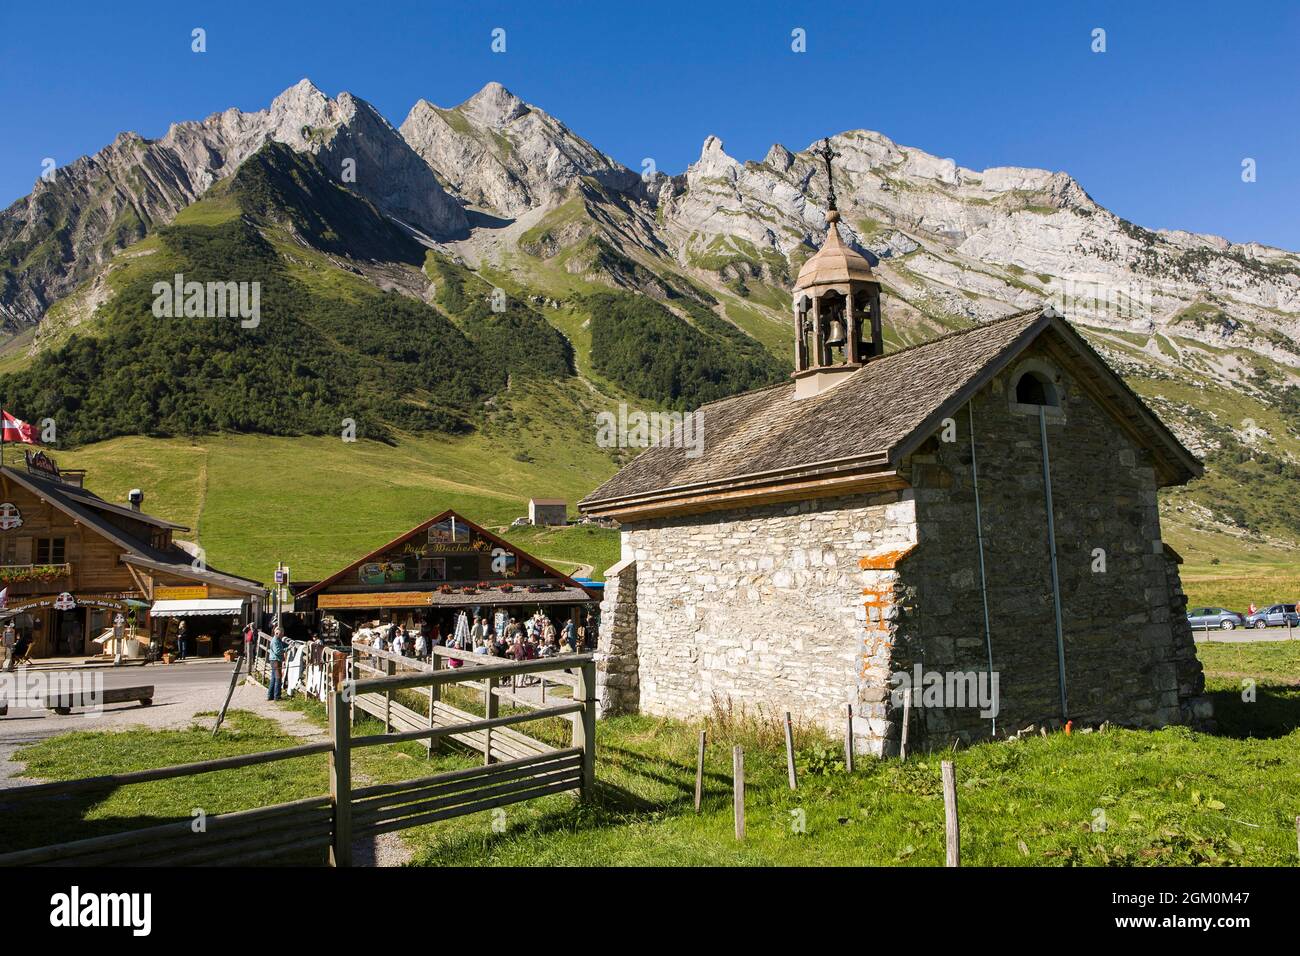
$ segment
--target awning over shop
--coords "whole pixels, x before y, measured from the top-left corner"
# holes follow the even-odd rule
[[[157,600],[153,603],[151,614],[156,617],[236,616],[242,615],[244,600],[237,598],[222,599]]]

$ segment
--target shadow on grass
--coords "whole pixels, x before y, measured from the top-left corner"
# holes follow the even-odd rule
[[[1210,691],[1208,695],[1213,703],[1216,724],[1215,735],[1235,739],[1271,739],[1285,737],[1300,727],[1300,687],[1284,685],[1256,685],[1253,689],[1254,700],[1243,700],[1244,689],[1220,689]]]
[[[0,846],[7,853],[51,845],[75,842],[172,823],[192,822],[192,815],[156,815],[144,814],[87,819],[87,815],[96,805],[109,798],[117,788],[110,788],[94,794],[60,795],[37,800],[6,800],[0,790]],[[286,850],[283,856],[270,861],[260,860],[258,865],[320,866],[326,862],[326,850]],[[174,846],[143,862],[148,866],[167,865],[167,856],[178,852]]]
[[[674,808],[680,803],[694,803],[694,767],[685,767],[666,757],[652,757],[605,743],[597,749],[597,764],[603,768],[611,767],[628,774],[673,790],[675,795],[661,800],[649,800],[621,787],[598,783],[598,795],[603,786],[608,788],[612,799],[620,793],[627,809],[644,810],[664,810]],[[729,774],[706,770],[704,774],[705,792],[709,792],[708,784],[713,782],[729,792],[733,782]],[[682,773],[689,773],[689,779],[682,777]]]

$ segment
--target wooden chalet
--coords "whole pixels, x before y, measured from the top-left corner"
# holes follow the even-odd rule
[[[209,568],[173,541],[173,534],[190,529],[139,510],[142,496],[135,492],[127,505],[111,503],[83,487],[84,472],[61,470],[45,453],[27,451],[24,466],[0,466],[0,586],[5,592],[0,618],[11,623],[31,645],[31,658],[98,654],[94,639],[112,626],[119,612],[140,632],[146,626],[167,643],[181,618],[189,618],[190,653],[216,654],[237,644],[242,624],[258,615],[265,592],[259,583]]]
[[[317,627],[331,619],[350,627],[372,620],[391,621],[431,633],[436,626],[443,637],[452,634],[459,611],[492,617],[500,610],[522,621],[540,608],[558,625],[571,618],[580,625],[597,610],[598,593],[453,511],[447,509],[320,581],[294,592],[294,612],[315,618]]]

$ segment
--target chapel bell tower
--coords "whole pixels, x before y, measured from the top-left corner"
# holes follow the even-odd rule
[[[865,258],[843,243],[836,224],[840,221],[831,173],[831,159],[836,156],[827,139],[818,154],[826,161],[829,189],[826,239],[822,247],[803,264],[795,284],[793,302],[795,317],[795,398],[812,397],[841,382],[883,351],[880,285]]]

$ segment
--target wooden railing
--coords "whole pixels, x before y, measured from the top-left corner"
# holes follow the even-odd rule
[[[373,835],[576,789],[584,800],[592,798],[595,778],[595,667],[591,654],[575,654],[518,662],[436,646],[428,663],[355,644],[351,650],[351,670],[359,678],[330,697],[329,718],[335,758],[343,754],[348,766],[334,766],[331,781],[337,826],[353,836]],[[351,791],[350,754],[354,748],[424,740],[430,756],[441,741],[451,741],[483,754],[484,766]],[[530,675],[572,689],[570,700],[549,704],[527,700],[504,687]],[[520,725],[555,718],[571,722],[570,747],[560,748],[519,731]],[[483,715],[463,710],[442,700],[442,689],[452,685],[470,685],[483,694]],[[352,738],[352,710],[360,710],[384,721],[385,733]],[[336,838],[331,858],[334,865],[350,865],[350,839]],[[422,711],[395,699],[401,691],[423,691],[427,702]],[[498,701],[506,699],[516,712],[501,715]],[[460,661],[460,667],[443,667],[450,660]]]
[[[322,851],[332,845],[333,813],[329,798],[323,796],[242,811],[208,816],[201,831],[196,832],[191,817],[157,826],[23,850],[0,855],[0,866],[47,865],[144,865],[245,864],[300,851]],[[103,793],[121,786],[192,776],[331,752],[334,744],[325,742],[188,764],[96,777],[16,787],[0,791],[0,802],[41,800],[51,796]]]
[[[518,662],[437,647],[430,663],[360,647],[350,650],[349,669],[378,676],[346,680],[328,693],[329,741],[121,774],[0,789],[0,804],[74,794],[101,794],[116,788],[324,754],[329,756],[329,795],[210,816],[199,833],[190,817],[156,826],[0,854],[0,865],[222,865],[258,862],[300,852],[327,850],[331,866],[351,865],[353,840],[571,790],[588,800],[593,793],[595,760],[595,670],[591,654],[581,654]],[[351,767],[354,749],[425,740],[430,757],[441,742],[449,741],[483,753],[483,766],[353,789]],[[572,689],[572,698],[548,704],[528,700],[506,689],[525,676]],[[555,718],[572,722],[570,747],[557,747],[519,731],[521,724]],[[442,702],[442,689],[455,684],[469,684],[484,693],[484,715],[477,715]],[[354,709],[385,721],[385,733],[352,736]],[[424,690],[430,706],[422,713],[393,698],[401,692]],[[253,675],[265,674],[266,635],[258,636],[262,662],[253,661]],[[498,700],[510,702],[513,713],[500,714]],[[462,661],[460,668],[442,667],[450,659]]]

